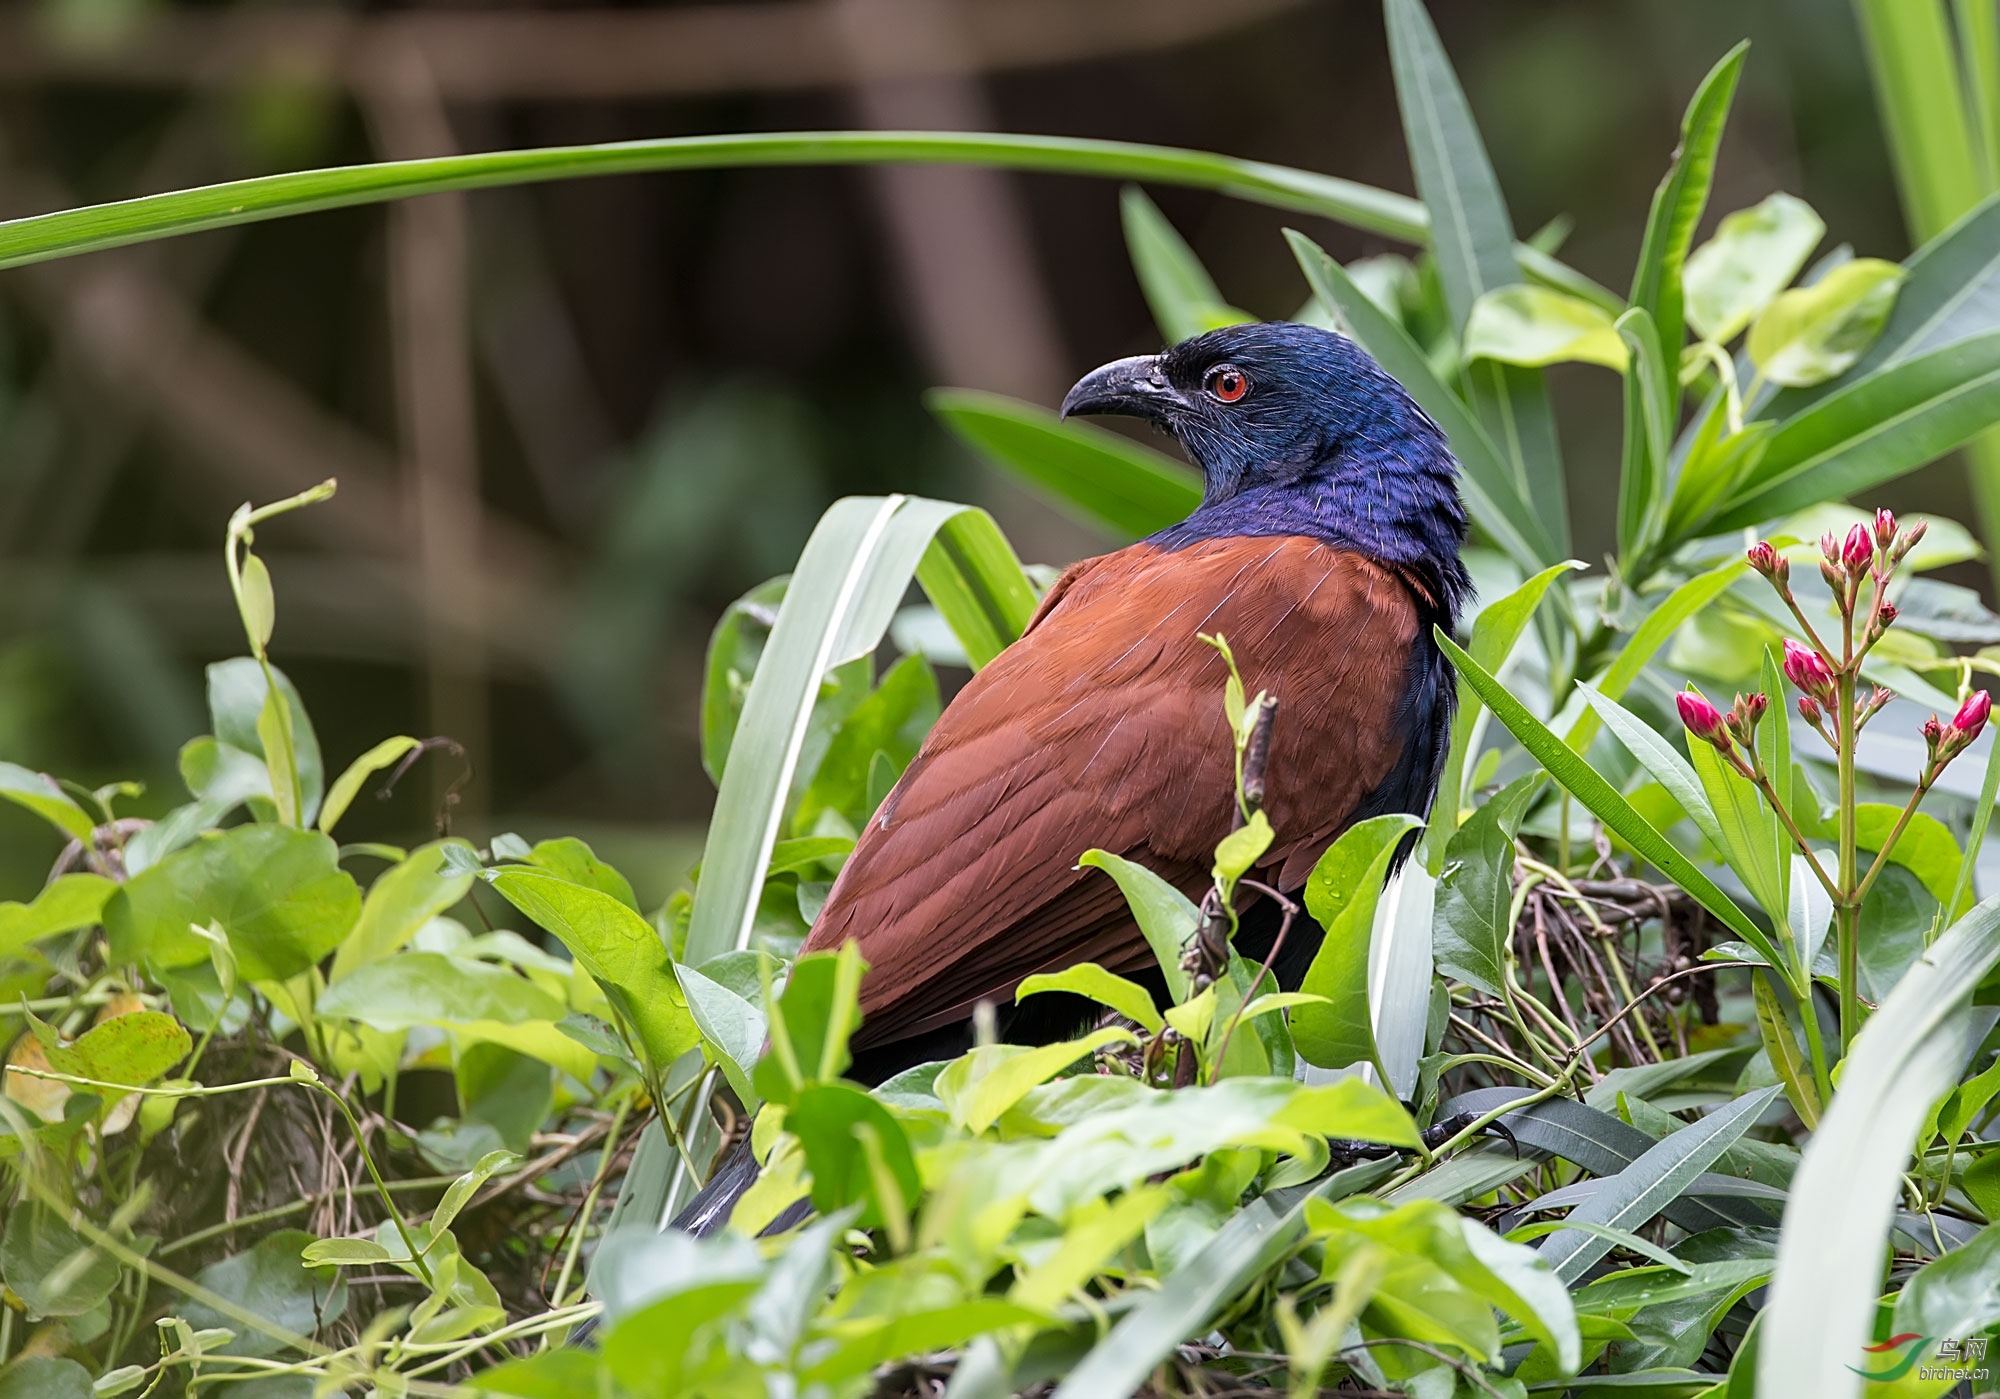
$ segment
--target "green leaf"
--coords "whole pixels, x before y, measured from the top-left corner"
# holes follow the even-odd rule
[[[1078,861],[1079,866],[1104,870],[1118,884],[1162,971],[1171,999],[1177,1004],[1186,1001],[1190,989],[1186,973],[1181,966],[1181,958],[1199,923],[1199,910],[1184,894],[1151,871],[1101,849],[1086,850]]]
[[[1308,911],[1326,932],[1300,987],[1303,991],[1326,998],[1326,1003],[1301,1006],[1292,1013],[1293,1036],[1300,1056],[1322,1068],[1337,1068],[1358,1062],[1379,1065],[1370,991],[1370,952],[1375,912],[1389,864],[1407,833],[1421,824],[1415,817],[1399,813],[1370,818],[1347,829],[1322,856],[1307,879],[1304,898]]]
[[[1687,108],[1670,168],[1655,192],[1628,300],[1651,317],[1661,364],[1677,365],[1683,340],[1684,272],[1692,240],[1711,191],[1718,150],[1748,47],[1747,40],[1733,47],[1704,77]],[[1670,405],[1677,408],[1679,387],[1677,377],[1670,383]]]
[[[706,654],[700,716],[702,763],[712,781],[721,782],[750,679],[764,650],[770,626],[790,580],[781,576],[758,585],[728,606],[712,632]]]
[[[404,735],[399,735],[380,742],[355,759],[341,774],[328,790],[318,817],[317,826],[321,831],[329,834],[350,806],[368,777],[374,773],[397,764],[410,752],[420,746],[417,739]]]
[[[93,873],[63,874],[42,890],[31,903],[0,902],[0,957],[9,956],[38,939],[87,927],[99,921],[104,904],[117,889],[115,882]]]
[[[1739,1098],[1662,1140],[1605,1183],[1603,1187],[1571,1213],[1571,1219],[1635,1231],[1675,1199],[1749,1129],[1779,1091],[1774,1086]],[[1554,1233],[1539,1252],[1562,1281],[1574,1284],[1613,1246],[1607,1239],[1578,1230]]]
[[[1971,205],[1985,189],[1961,84],[1961,66],[1942,4],[1898,4],[1891,0],[1864,0],[1856,6],[1906,217],[1917,238],[1931,237]]]
[[[142,962],[158,970],[208,962],[209,945],[189,928],[217,923],[225,930],[245,981],[282,981],[315,964],[343,941],[360,917],[363,899],[353,878],[338,867],[335,842],[320,833],[270,825],[239,826],[175,853],[126,882],[107,902],[102,913],[114,958],[122,962]]]
[[[754,1113],[763,1100],[752,1084],[751,1075],[762,1051],[768,1031],[767,1019],[754,1002],[692,968],[677,964],[674,969],[693,1019],[745,1108]]]
[[[519,1162],[520,1158],[512,1151],[496,1150],[483,1155],[471,1169],[453,1181],[440,1200],[427,1225],[432,1242],[426,1249],[432,1248],[480,1188],[494,1175]]]
[[[212,1293],[296,1335],[311,1336],[340,1320],[347,1305],[347,1284],[334,1267],[300,1267],[304,1249],[315,1241],[312,1235],[296,1229],[278,1229],[262,1238],[252,1248],[204,1268],[194,1280]],[[180,1314],[194,1330],[229,1327],[241,1332],[218,1348],[224,1355],[273,1356],[285,1348],[277,1338],[243,1327],[196,1299],[180,1304]]]
[[[422,1025],[466,1025],[489,1021],[501,1024],[559,1020],[567,1011],[561,999],[508,969],[432,952],[410,952],[362,967],[328,989],[316,1006],[320,1015],[352,1019],[388,1033]]]
[[[264,753],[277,820],[287,825],[302,825],[303,796],[294,749],[289,709],[283,693],[268,685],[256,725],[257,742]]]
[[[419,848],[402,862],[383,872],[369,889],[353,929],[336,951],[328,981],[336,982],[357,968],[372,963],[401,949],[429,920],[446,912],[466,896],[472,881],[472,875],[447,872],[445,850],[452,845],[469,852],[470,848],[464,841],[440,841]]]
[[[1247,824],[1229,833],[1217,845],[1214,858],[1214,874],[1219,879],[1236,880],[1246,875],[1269,847],[1275,834],[1261,809],[1252,814]]]
[[[644,1051],[654,1070],[659,1072],[697,1043],[700,1036],[670,969],[668,952],[652,925],[614,896],[538,868],[511,866],[486,872],[485,879],[515,907],[561,941],[636,1029]]]
[[[1608,312],[1589,301],[1545,288],[1518,283],[1484,292],[1473,305],[1465,326],[1462,353],[1467,360],[1483,358],[1513,365],[1536,367],[1562,362],[1585,362],[1623,371],[1628,354]]]
[[[1761,1399],[1796,1399],[1848,1391],[1853,1382],[1846,1367],[1860,1348],[1872,1341],[1887,1235],[1916,1132],[1932,1105],[1953,1087],[1987,1023],[1969,1004],[1974,991],[2000,958],[2000,899],[1985,901],[1949,928],[1909,970],[1864,1026],[1843,1063],[1838,1089],[1805,1151],[1791,1188],[1775,1277],[1762,1319],[1756,1390]]]
[[[824,1216],[854,1202],[866,1200],[870,1207],[855,1222],[863,1229],[878,1224],[892,1213],[907,1216],[919,1198],[921,1186],[907,1135],[887,1109],[863,1090],[844,1083],[815,1083],[800,1090],[787,1109],[784,1126],[801,1140],[812,1178],[813,1206]],[[877,1158],[886,1168],[890,1181],[876,1181],[862,1136],[864,1132],[873,1133]],[[883,1199],[889,1191],[901,1198]]]
[[[1083,963],[1061,972],[1030,976],[1020,984],[1015,993],[1017,1002],[1040,992],[1066,992],[1087,997],[1109,1007],[1155,1034],[1164,1027],[1165,1021],[1145,988],[1094,963]]]
[[[1972,1241],[1923,1266],[1906,1281],[1895,1303],[1892,1327],[1897,1334],[1913,1331],[1926,1336],[1963,1337],[1984,1332],[2000,1320],[2000,1223],[1983,1229]]]
[[[1180,462],[1089,423],[1062,420],[1046,409],[991,393],[960,389],[933,389],[925,397],[926,405],[957,437],[1065,509],[1124,538],[1139,538],[1182,520],[1202,502],[1200,473]]]
[[[1749,892],[1774,920],[1783,920],[1788,906],[1789,870],[1779,866],[1775,844],[1779,836],[1778,822],[1755,786],[1732,769],[1713,746],[1696,741],[1689,746],[1689,762],[1701,782],[1723,838],[1721,849],[1731,869],[1741,878]]]
[[[1433,632],[1441,648],[1498,718],[1561,785],[1614,832],[1775,965],[1782,965],[1769,939],[1719,888],[1656,830],[1609,783],[1539,721],[1476,662],[1439,629]],[[1599,691],[1609,692],[1608,678]]]
[[[1782,293],[1757,317],[1746,342],[1750,356],[1766,379],[1783,386],[1809,386],[1830,380],[1852,366],[1882,332],[1906,273],[1899,265],[1878,259],[1856,258],[1839,265],[1811,285]]]
[[[241,563],[241,592],[239,598],[239,610],[254,653],[262,657],[274,630],[275,618],[275,596],[268,569],[262,560],[252,552],[246,551]]]
[[[1513,932],[1510,922],[1515,835],[1527,805],[1541,785],[1538,773],[1516,780],[1482,806],[1458,829],[1448,844],[1438,891],[1434,940],[1436,963],[1441,970],[1495,997],[1502,995],[1507,943]]]
[[[1461,484],[1472,519],[1525,573],[1544,568],[1562,557],[1541,518],[1530,508],[1522,486],[1481,423],[1431,367],[1425,355],[1400,324],[1385,315],[1326,253],[1302,234],[1288,228],[1285,235],[1313,292],[1324,304],[1336,310],[1358,343],[1397,380],[1445,432],[1463,471]]]
[[[924,551],[916,569],[916,579],[961,646],[970,669],[980,670],[1024,632],[1038,604],[1038,593],[1004,534],[984,510],[962,509],[945,519]]]
[[[96,1399],[100,1392],[94,1388],[89,1372],[73,1360],[43,1355],[24,1355],[0,1373],[0,1399]],[[102,1393],[125,1392],[119,1389]]]
[[[1704,340],[1726,345],[1789,285],[1824,234],[1824,222],[1805,202],[1779,191],[1756,205],[1723,217],[1713,238],[1688,257],[1683,275],[1687,324]]]
[[[954,1125],[978,1136],[1033,1089],[1108,1044],[1137,1042],[1129,1030],[1109,1026],[1078,1039],[1034,1048],[1005,1044],[981,1046],[949,1064],[934,1083],[936,1094],[949,1110]]]
[[[278,770],[296,772],[299,824],[311,824],[320,809],[324,770],[320,748],[302,699],[288,677],[274,665],[268,670],[286,704],[284,722],[289,726],[281,732],[277,730],[277,710],[268,701],[267,665],[251,657],[238,657],[207,666],[207,695],[215,737],[220,743],[249,754],[272,771],[273,763],[261,736],[267,727],[291,746],[291,762]],[[251,799],[260,819],[273,819],[265,798]],[[283,765],[283,755],[274,761]]]
[[[1967,441],[2000,417],[2000,333],[1989,333],[1907,360],[1842,387],[1778,426],[1761,458],[1707,527],[1712,533],[1752,526],[1824,500],[1845,497],[1901,476]]]
[[[106,1299],[117,1284],[121,1273],[116,1260],[93,1246],[57,1211],[34,1199],[13,1206],[0,1241],[0,1276],[33,1314],[54,1317],[84,1316]]]
[[[859,1024],[858,989],[867,964],[852,941],[836,952],[808,953],[793,964],[783,992],[774,1005],[767,1004],[771,1046],[753,1072],[754,1087],[765,1100],[786,1105],[803,1085],[834,1080],[850,1065],[849,1039]]]
[[[1128,185],[1121,192],[1120,209],[1128,251],[1148,304],[1165,341],[1172,344],[1214,329],[1255,320],[1228,304],[1193,251],[1140,188]]]
[[[391,1261],[395,1256],[388,1249],[371,1239],[341,1237],[325,1239],[315,1239],[301,1250],[301,1258],[307,1267],[328,1265],[337,1266],[371,1265]]]
[[[1753,972],[1751,976],[1758,1029],[1766,1055],[1794,1110],[1809,1129],[1816,1126],[1823,1110],[1812,1070],[1778,998],[1771,974]]]
[[[762,894],[765,869],[783,823],[785,799],[790,790],[821,681],[833,667],[873,653],[939,530],[968,507],[911,497],[851,497],[836,503],[821,519],[803,553],[743,704],[740,726],[758,738],[752,746],[737,750],[723,775],[707,839],[686,942],[686,961],[697,966],[720,953],[747,948]]]
[[[111,1017],[89,1029],[74,1042],[64,1047],[38,1022],[32,1023],[52,1069],[79,1077],[136,1087],[156,1080],[187,1056],[193,1047],[190,1035],[171,1015],[156,1011],[140,1011]],[[107,1095],[107,1102],[118,1095]]]
[[[588,844],[574,836],[537,842],[526,854],[526,862],[575,884],[582,885],[608,895],[635,913],[640,912],[638,901],[628,880],[614,867],[598,858]]]
[[[1484,294],[1522,281],[1510,216],[1468,104],[1421,0],[1385,0],[1384,9],[1397,95],[1418,192],[1431,216],[1430,243],[1451,327],[1466,335],[1474,303]],[[1476,359],[1465,372],[1470,401],[1496,439],[1522,497],[1532,503],[1551,548],[1539,561],[1546,564],[1567,553],[1569,530],[1562,466],[1552,411],[1540,372]]]
[[[0,762],[0,798],[10,800],[47,820],[68,837],[90,845],[94,837],[96,823],[52,778],[9,762]]]
[[[793,831],[803,833],[813,830],[822,811],[836,811],[856,830],[864,826],[876,810],[870,799],[873,760],[884,755],[898,775],[912,760],[942,708],[935,676],[928,662],[919,654],[902,657],[883,678],[879,686],[840,722],[792,818]]]
[[[1665,530],[1666,474],[1678,400],[1677,376],[1658,351],[1659,334],[1646,310],[1634,307],[1616,322],[1616,334],[1631,355],[1624,383],[1624,432],[1619,503],[1618,538],[1621,559],[1639,559],[1658,542]]]

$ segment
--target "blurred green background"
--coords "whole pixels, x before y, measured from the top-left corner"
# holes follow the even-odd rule
[[[955,448],[919,403],[935,383],[992,389],[1052,405],[1082,370],[1158,343],[1126,258],[1112,183],[960,170],[817,168],[602,179],[321,214],[0,274],[0,756],[92,784],[141,777],[145,813],[174,803],[178,746],[206,726],[202,666],[244,649],[219,556],[229,510],[338,475],[338,500],[277,522],[258,540],[279,592],[275,658],[303,688],[332,770],[387,733],[450,734],[468,750],[455,831],[583,834],[657,899],[692,862],[713,789],[699,766],[695,726],[702,646],[722,606],[791,562],[822,507],[848,491],[910,490],[986,503],[1029,561],[1060,564],[1111,545]],[[0,10],[0,215],[12,215],[291,168],[489,148],[726,131],[862,126],[987,128],[1200,146],[1412,189],[1375,0],[767,0],[642,8],[154,4],[143,0],[55,0]],[[1565,259],[1621,287],[1689,91],[1731,42],[1754,41],[1705,226],[1777,188],[1804,196],[1857,252],[1897,259],[1908,249],[1850,6],[1835,0],[1432,0],[1522,230],[1573,219]],[[1281,317],[1305,295],[1275,212],[1183,190],[1153,192],[1238,306]],[[1618,381],[1600,369],[1555,369],[1580,555],[1597,560],[1610,542],[1620,436]],[[342,835],[405,842],[428,836],[459,765],[430,758],[386,802],[362,801]],[[38,888],[56,848],[33,818],[0,808],[0,898]],[[1868,501],[1968,516],[1960,473],[1940,463]],[[1391,246],[1313,219],[1302,225],[1342,259]]]

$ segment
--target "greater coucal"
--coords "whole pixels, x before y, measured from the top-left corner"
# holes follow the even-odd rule
[[[1094,960],[1121,974],[1148,976],[1155,962],[1112,879],[1075,862],[1097,846],[1146,866],[1198,900],[1234,811],[1233,749],[1221,701],[1227,666],[1198,633],[1225,634],[1249,688],[1278,698],[1263,804],[1277,835],[1256,876],[1281,891],[1298,890],[1322,852],[1348,825],[1379,813],[1428,811],[1445,754],[1456,689],[1430,629],[1454,625],[1470,582],[1458,556],[1467,524],[1445,435],[1407,393],[1350,339],[1305,324],[1267,323],[1225,328],[1093,371],[1067,394],[1062,413],[1140,415],[1177,438],[1204,478],[1203,502],[1187,519],[1127,548],[1074,565],[1051,587],[1022,638],[972,679],[945,710],[908,769],[862,831],[805,944],[806,952],[857,942],[866,959],[855,1075],[875,1082],[904,1065],[960,1052],[977,1003],[1007,1004],[1024,977]],[[1008,1018],[1007,1038],[1050,1039],[1077,1028],[1079,1008],[1038,996]],[[1288,939],[1278,978],[1296,985],[1321,935],[1308,925]],[[711,1224],[739,1189],[717,1179],[683,1221]]]

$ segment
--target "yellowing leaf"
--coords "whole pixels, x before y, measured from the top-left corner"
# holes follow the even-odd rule
[[[1543,366],[1560,362],[1587,362],[1623,371],[1628,353],[1607,311],[1576,297],[1544,287],[1518,283],[1485,293],[1474,303],[1465,328],[1464,355],[1467,360],[1481,358],[1525,366]]]

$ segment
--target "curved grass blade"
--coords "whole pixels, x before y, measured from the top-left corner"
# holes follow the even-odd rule
[[[1453,331],[1463,334],[1473,307],[1482,295],[1522,280],[1511,223],[1502,192],[1464,94],[1421,0],[1385,0],[1384,10],[1396,90],[1418,191],[1431,215],[1430,242]],[[1552,410],[1542,372],[1479,358],[1466,366],[1465,380],[1473,407],[1495,437],[1523,495],[1531,502],[1553,547],[1549,560],[1568,552],[1569,527],[1563,470]]]
[[[1228,304],[1190,246],[1147,195],[1135,185],[1121,191],[1121,216],[1129,255],[1154,319],[1167,343],[1174,343],[1214,329],[1256,319]]]
[[[1680,140],[1668,172],[1655,193],[1630,295],[1631,305],[1650,314],[1661,364],[1677,366],[1684,341],[1682,271],[1712,185],[1717,153],[1749,44],[1747,40],[1736,45],[1714,65],[1698,87],[1683,117]],[[1679,383],[1676,375],[1670,377],[1667,421],[1671,422],[1678,414]]]
[[[1678,403],[1678,377],[1660,356],[1660,333],[1646,309],[1635,307],[1617,319],[1616,331],[1630,353],[1624,379],[1624,433],[1619,501],[1618,544],[1621,559],[1632,561],[1643,557],[1665,531],[1667,462]]]
[[[1988,899],[1957,922],[1914,963],[1859,1034],[1843,1064],[1840,1083],[1792,1181],[1769,1302],[1764,1313],[1756,1392],[1763,1399],[1836,1399],[1861,1394],[1862,1382],[1848,1366],[1862,1362],[1861,1347],[1872,1339],[1885,1247],[1904,1171],[1919,1124],[1939,1098],[1949,1091],[1993,1019],[1970,1005],[1975,990],[2000,959],[2000,899]]]
[[[733,167],[940,163],[1136,180],[1206,189],[1272,207],[1323,216],[1356,228],[1416,244],[1428,238],[1429,217],[1418,200],[1338,177],[1199,151],[1122,142],[998,133],[828,131],[715,135],[502,151],[292,172],[66,210],[0,223],[0,268],[278,217],[454,190],[498,187],[590,176]],[[1516,256],[1535,279],[1610,307],[1618,306],[1616,296],[1552,257],[1523,246]]]
[[[1181,521],[1202,502],[1201,475],[1185,464],[1090,424],[1062,420],[1046,409],[990,392],[939,388],[924,395],[926,405],[952,431],[980,453],[1087,520],[1126,538],[1138,538]]]
[[[1437,627],[1433,637],[1496,716],[1553,777],[1606,825],[1776,966],[1786,966],[1765,934],[1715,884],[1626,801],[1611,784],[1529,712],[1511,693]]]

